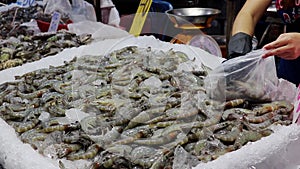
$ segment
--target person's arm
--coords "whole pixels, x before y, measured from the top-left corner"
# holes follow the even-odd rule
[[[285,59],[287,60],[291,60],[296,59],[300,56],[300,33],[285,33],[283,34],[282,34],[274,41],[270,43],[265,45],[266,46],[262,47],[268,51],[263,55],[263,58],[267,58],[266,57],[275,55]]]
[[[228,44],[228,57],[229,59],[243,55],[251,51],[252,49],[252,37],[254,33],[255,27],[257,23],[268,7],[271,2],[271,0],[247,0],[240,11],[235,19],[232,30],[232,36]]]
[[[245,33],[251,36],[253,36],[255,27],[257,23],[264,13],[268,7],[271,2],[271,0],[247,0],[238,14],[234,22],[232,30],[232,35],[241,32]]]

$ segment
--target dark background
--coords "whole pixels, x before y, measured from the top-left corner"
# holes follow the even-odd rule
[[[226,0],[175,0],[164,0],[170,3],[173,7],[174,8],[196,7],[207,8],[213,8],[221,10],[221,14],[218,15],[213,24],[211,28],[202,30],[208,34],[220,35],[224,35],[225,33],[225,29],[226,9]],[[121,16],[136,13],[140,0],[112,0]]]

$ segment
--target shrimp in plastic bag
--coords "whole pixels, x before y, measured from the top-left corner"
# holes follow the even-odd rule
[[[294,84],[287,81],[283,79],[278,79],[276,72],[276,68],[275,64],[274,57],[262,58],[262,54],[266,51],[260,48],[259,50],[255,50],[243,56],[231,59],[226,61],[219,66],[215,69],[206,77],[205,81],[205,85],[208,96],[213,99],[216,100],[224,101],[236,99],[244,99],[249,101],[258,102],[265,102],[277,100],[287,100],[292,102],[295,96],[296,91],[296,87]]]

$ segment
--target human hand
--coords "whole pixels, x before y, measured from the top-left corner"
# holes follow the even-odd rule
[[[274,41],[270,43],[265,45],[263,48],[266,49],[266,53],[262,56],[264,58],[275,55],[284,59],[288,60],[292,60],[298,58],[300,54],[300,33],[285,33],[283,34],[282,34]]]

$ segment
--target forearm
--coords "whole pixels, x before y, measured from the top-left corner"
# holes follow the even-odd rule
[[[233,35],[239,32],[243,32],[251,36],[253,36],[255,28],[255,27],[257,23],[265,12],[267,8],[271,2],[271,0],[247,0],[235,19],[232,30],[232,35]]]
[[[231,32],[232,36],[229,40],[228,47],[228,58],[232,58],[244,55],[252,50],[252,37],[254,33],[255,27],[258,21],[264,13],[266,9],[271,1],[272,0],[247,0],[235,19],[232,30]]]
[[[237,16],[235,20],[233,25],[232,32],[231,34],[233,35],[239,32],[242,32],[252,36],[254,33],[254,28],[256,24],[256,23],[250,14],[245,12],[240,12]]]

